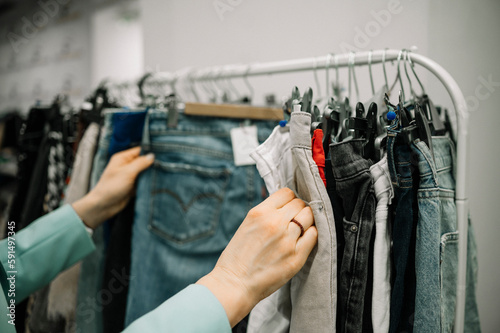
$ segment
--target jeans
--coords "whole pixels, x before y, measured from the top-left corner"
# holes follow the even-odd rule
[[[343,224],[343,229],[336,232],[343,232],[345,243],[342,264],[339,277],[340,281],[338,295],[338,309],[337,331],[342,332],[361,332],[372,330],[371,305],[373,265],[372,254],[374,235],[373,231],[375,220],[376,201],[370,169],[372,162],[363,158],[361,153],[364,140],[354,139],[346,142],[330,144],[330,151],[332,168],[336,183],[336,189],[343,202],[344,213]]]
[[[177,126],[169,127],[167,123],[168,113],[162,110],[150,110],[146,118],[142,146],[144,153],[152,152],[156,155],[154,165],[142,173],[138,179],[134,223],[132,237],[131,275],[127,305],[126,326],[211,271],[221,253],[245,217],[248,211],[264,199],[263,184],[254,165],[234,166],[230,129],[240,126],[241,121],[221,118],[187,116],[179,112]],[[260,142],[264,141],[270,134],[275,122],[255,121]]]
[[[95,229],[92,237],[97,249],[82,261],[78,290],[78,301],[76,315],[77,332],[92,332],[96,333],[103,332],[103,307],[109,305],[113,299],[108,296],[110,292],[109,288],[102,288],[105,263],[105,237],[104,226],[102,225]],[[141,137],[142,133],[142,126],[140,119],[144,119],[145,111],[124,112],[123,109],[109,109],[104,112],[104,124],[101,130],[99,141],[96,153],[94,157],[90,183],[92,188],[96,185],[106,166],[113,153],[126,148],[131,145]],[[115,131],[124,134],[123,136],[116,136]],[[127,144],[121,144],[124,140]]]
[[[392,203],[394,207],[393,213],[392,234],[393,245],[392,250],[393,274],[390,307],[390,327],[389,332],[412,332],[415,307],[415,248],[416,226],[418,214],[417,200],[413,188],[414,169],[411,165],[410,155],[411,151],[407,144],[400,144],[395,133],[389,133],[387,140],[387,154],[389,171],[394,191],[394,198]]]
[[[290,332],[335,332],[336,314],[337,280],[336,245],[335,237],[336,233],[332,207],[323,181],[320,176],[318,168],[312,157],[310,132],[311,124],[311,113],[295,111],[291,114],[290,131],[290,136],[292,143],[292,154],[295,173],[294,182],[298,197],[307,202],[313,212],[318,233],[318,243],[308,258],[304,266],[291,280],[290,289],[292,309],[291,317]]]
[[[373,262],[373,285],[374,285],[372,297],[372,315],[373,331],[376,333],[386,333],[389,331],[390,319],[391,277],[391,242],[390,223],[389,206],[394,196],[394,191],[390,179],[387,156],[384,156],[379,162],[371,166],[370,170],[373,180],[375,193],[377,200],[375,223],[376,223]]]
[[[440,191],[438,185],[437,172],[433,157],[430,150],[424,142],[418,140],[411,144],[413,165],[418,166],[419,177],[418,192],[418,215],[415,256],[416,286],[414,332],[439,332],[441,328],[440,311],[435,310],[441,308],[440,267],[440,225],[439,221],[444,222],[441,218],[441,207],[440,196],[449,196],[453,201],[453,193],[449,191]]]
[[[440,266],[441,310],[441,332],[452,332],[454,324],[456,300],[456,290],[458,267],[458,244],[459,234],[457,230],[457,225],[455,199],[455,180],[454,176],[455,166],[455,146],[448,137],[432,137],[437,178],[439,189],[440,213]],[[473,230],[469,220],[468,235],[468,252],[467,263],[466,292],[465,332],[480,332],[480,326],[476,298],[475,294],[477,281],[477,250]]]
[[[320,175],[318,167],[313,160],[309,130],[311,121],[310,114],[302,112],[293,112],[289,127],[276,127],[270,137],[251,154],[256,161],[258,170],[271,193],[283,187],[288,187],[295,191],[298,197],[306,201],[312,208],[318,233],[318,245],[313,251],[302,270],[284,286],[257,305],[251,313],[248,329],[249,333],[257,332],[262,333],[273,332],[301,332],[310,330],[316,332],[330,332],[335,331],[336,273],[335,251],[336,247],[333,214],[329,198]]]

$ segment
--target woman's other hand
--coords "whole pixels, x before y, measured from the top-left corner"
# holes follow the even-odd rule
[[[115,154],[113,155],[95,187],[85,196],[81,199],[73,203],[73,208],[87,226],[94,229],[103,222],[121,211],[126,205],[134,193],[135,181],[138,175],[144,170],[151,166],[154,161],[154,154],[139,156],[141,147],[136,147]]]
[[[294,192],[287,188],[278,191],[250,211],[247,216],[222,254],[212,272],[200,279],[197,283],[205,286],[215,295],[224,307],[230,323],[232,327],[243,319],[258,302],[278,289],[294,276],[305,263],[317,240],[317,231],[314,225],[314,218],[311,210],[302,200],[295,198]],[[291,221],[293,218],[304,227],[303,236],[299,225]]]

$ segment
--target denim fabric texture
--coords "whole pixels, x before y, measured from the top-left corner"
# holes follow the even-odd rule
[[[89,332],[98,333],[103,332],[103,306],[108,305],[112,300],[108,295],[111,291],[102,288],[104,267],[105,263],[105,254],[104,225],[95,229],[92,236],[96,250],[82,261],[78,290],[76,318],[77,331],[82,332]],[[125,134],[124,127],[130,131],[129,136],[125,136],[126,140],[131,143],[128,138],[133,136],[134,134],[139,137],[142,132],[142,126],[138,126],[135,132],[131,130],[128,119],[131,117],[135,119],[145,112],[143,110],[126,112],[122,109],[109,109],[104,111],[104,125],[102,126],[98,145],[96,153],[94,157],[90,183],[92,188],[96,185],[109,160],[111,157],[110,152],[116,152],[120,149],[128,148],[128,145],[120,145],[120,141],[113,134],[115,130]],[[118,146],[122,148],[112,148]],[[113,142],[111,138],[115,138]]]
[[[379,162],[371,166],[370,170],[373,180],[375,193],[377,200],[375,223],[375,238],[373,260],[373,285],[374,285],[372,297],[372,315],[373,331],[376,333],[386,333],[389,331],[390,319],[391,277],[392,264],[391,259],[391,224],[389,210],[389,206],[394,196],[394,191],[391,183],[387,159],[385,155]]]
[[[362,158],[363,140],[358,139],[331,144],[330,149],[332,168],[336,183],[337,192],[342,199],[344,208],[343,229],[336,232],[344,232],[345,245],[339,279],[337,332],[366,332],[372,330],[372,321],[371,317],[373,262],[373,249],[376,201],[371,174],[369,169],[373,162]]]
[[[243,121],[224,118],[186,116],[183,112],[179,112],[177,126],[168,127],[168,110],[149,110],[146,118],[142,143],[143,153],[153,152],[155,156],[154,165],[139,176],[132,239],[131,274],[127,304],[126,325],[155,308],[166,300],[211,271],[221,253],[245,217],[248,211],[264,199],[262,191],[263,183],[254,165],[235,167],[230,136],[230,129],[243,125]],[[258,138],[261,143],[268,137],[276,124],[268,121],[254,121],[258,129]]]
[[[343,228],[343,220],[345,215],[343,206],[343,202],[337,191],[335,178],[333,173],[331,159],[325,159],[325,175],[327,182],[326,188],[328,193],[333,210],[335,225],[336,234],[337,250],[337,277],[341,276],[340,275],[340,271],[342,266],[342,262],[345,245],[344,233],[342,232]],[[340,288],[340,280],[341,279],[337,278],[337,287]]]
[[[290,290],[292,308],[291,317],[290,332],[335,332],[337,295],[337,275],[335,227],[332,207],[323,181],[320,176],[318,168],[312,157],[310,129],[311,125],[311,113],[294,111],[291,116],[290,127],[290,136],[292,143],[293,168],[295,173],[294,182],[297,196],[306,202],[311,208],[314,215],[316,227],[318,231],[318,243],[308,258],[303,268],[291,279]]]
[[[441,332],[452,332],[454,324],[456,300],[456,290],[458,267],[458,245],[459,233],[457,229],[457,218],[455,200],[455,182],[454,171],[456,170],[455,149],[453,142],[448,137],[433,137],[432,140],[437,177],[439,189],[440,211],[440,277],[441,299]],[[477,280],[477,251],[472,226],[469,220],[468,235],[468,252],[467,265],[465,327],[465,332],[481,332],[480,327],[477,304],[475,295]]]
[[[445,195],[446,193],[438,188],[437,172],[433,156],[430,150],[424,142],[417,140],[411,144],[413,165],[418,167],[419,177],[418,192],[418,215],[415,256],[416,287],[414,332],[439,332],[441,328],[440,311],[435,310],[441,308],[440,271],[440,231],[441,211],[440,194]],[[448,190],[450,197],[453,201],[453,193]]]
[[[395,132],[389,132],[387,140],[387,150],[388,164],[391,180],[394,190],[394,198],[391,204],[394,206],[392,220],[392,260],[393,264],[392,275],[392,284],[390,308],[390,325],[389,332],[412,332],[415,307],[415,292],[416,288],[415,273],[415,253],[416,231],[418,212],[416,194],[413,188],[413,178],[418,176],[411,174],[416,171],[412,166],[410,157],[411,151],[407,145],[399,143]]]

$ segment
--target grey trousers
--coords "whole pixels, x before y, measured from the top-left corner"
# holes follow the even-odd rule
[[[337,291],[336,234],[332,207],[324,183],[320,177],[317,165],[312,158],[310,129],[311,121],[311,114],[304,112],[292,112],[290,124],[290,132],[293,178],[292,183],[285,186],[295,190],[297,196],[306,202],[312,208],[318,233],[318,243],[312,252],[303,268],[282,288],[257,305],[250,317],[248,332],[268,333],[273,332],[336,332],[336,313]],[[271,149],[283,149],[283,147],[267,145]],[[274,162],[267,160],[267,164]]]

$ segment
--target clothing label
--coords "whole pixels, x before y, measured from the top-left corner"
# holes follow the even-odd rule
[[[257,163],[250,157],[250,153],[258,147],[259,145],[257,137],[257,126],[246,126],[244,127],[240,127],[234,128],[230,131],[232,143],[234,162],[236,166],[250,165],[254,165]]]

